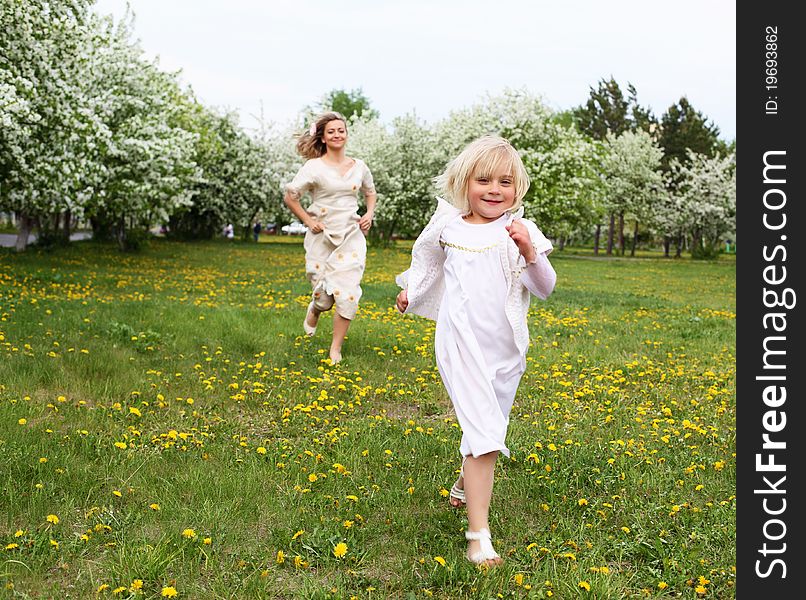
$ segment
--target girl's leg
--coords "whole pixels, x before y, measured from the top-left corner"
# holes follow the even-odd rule
[[[498,454],[498,450],[476,457],[468,456],[464,465],[464,487],[466,498],[468,525],[468,531],[478,532],[482,529],[489,529],[489,509],[492,493],[494,477],[494,469]],[[468,543],[468,557],[480,550],[479,541],[471,539]],[[499,558],[487,562],[490,564],[498,564],[503,561]]]
[[[339,362],[341,359],[341,352],[342,346],[352,320],[343,317],[336,311],[334,311],[333,324],[333,330],[332,341],[329,353],[329,357],[334,364]]]

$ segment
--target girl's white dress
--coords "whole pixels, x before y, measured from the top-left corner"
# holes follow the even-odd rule
[[[521,377],[525,370],[525,354],[518,347],[512,325],[506,314],[509,286],[501,259],[501,245],[514,244],[505,228],[512,218],[508,213],[487,224],[470,224],[459,215],[447,222],[440,235],[440,244],[446,253],[443,268],[445,290],[438,312],[435,339],[435,351],[438,369],[453,404],[463,434],[460,447],[460,454],[477,456],[497,450],[509,456],[505,441],[511,408]],[[550,250],[550,244],[547,251],[538,253],[534,263],[523,268],[518,280],[533,293],[545,298],[553,288],[556,276],[546,256]]]
[[[312,201],[305,211],[324,225],[324,231],[320,233],[306,232],[304,246],[306,253],[306,275],[311,284],[314,303],[319,310],[329,310],[335,303],[336,311],[346,319],[354,319],[362,292],[360,285],[366,263],[366,239],[358,224],[358,192],[365,194],[375,191],[371,172],[363,161],[356,159],[354,164],[343,176],[337,168],[326,164],[321,158],[309,159],[285,188],[293,197],[299,198],[306,192],[310,192]]]

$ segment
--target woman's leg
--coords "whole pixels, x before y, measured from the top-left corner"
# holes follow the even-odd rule
[[[489,508],[492,494],[494,478],[494,469],[498,454],[498,450],[476,457],[468,456],[464,464],[464,487],[466,498],[468,525],[468,531],[478,532],[482,529],[489,529]],[[471,539],[468,543],[468,557],[480,550],[479,541]],[[487,562],[494,564],[502,563],[501,558]]]
[[[342,317],[335,309],[333,319],[333,330],[332,341],[329,353],[329,357],[334,364],[341,360],[341,354],[342,346],[352,320]]]
[[[333,297],[320,291],[314,291],[312,302],[306,315],[306,323],[311,327],[316,327],[321,313],[329,310],[333,307],[334,303]]]

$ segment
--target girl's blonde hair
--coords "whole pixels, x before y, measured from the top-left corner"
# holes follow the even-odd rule
[[[323,140],[324,130],[327,123],[336,120],[342,121],[347,131],[347,121],[344,116],[337,112],[333,111],[329,111],[319,115],[311,125],[309,129],[299,135],[296,146],[297,151],[304,159],[311,159],[320,157],[326,153],[327,147]],[[315,131],[311,135],[311,130]]]
[[[483,177],[490,178],[494,173],[503,169],[507,174],[512,176],[515,195],[513,205],[508,211],[513,212],[519,208],[530,184],[529,176],[517,151],[507,140],[498,136],[486,135],[472,142],[455,158],[449,162],[444,172],[434,179],[436,186],[443,197],[457,207],[466,212],[470,210],[467,192],[470,179]]]

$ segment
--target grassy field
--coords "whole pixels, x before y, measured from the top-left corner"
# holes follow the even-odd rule
[[[407,248],[370,250],[361,308],[337,367],[326,361],[332,320],[326,315],[312,340],[299,335],[308,298],[300,239],[278,238],[259,244],[217,242],[190,244],[154,241],[140,254],[119,254],[113,247],[83,242],[49,253],[0,251],[0,597],[39,598],[412,598],[733,598],[735,592],[735,261],[602,260],[554,252],[558,286],[547,302],[533,301],[530,317],[532,345],[508,432],[512,458],[499,460],[491,516],[494,544],[507,561],[501,567],[480,571],[464,560],[465,513],[450,509],[446,495],[458,469],[460,432],[433,361],[433,323],[394,312],[394,275],[408,267]]]

